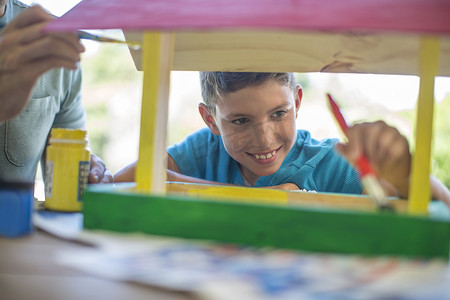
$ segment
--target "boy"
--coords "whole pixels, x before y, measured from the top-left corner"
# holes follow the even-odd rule
[[[348,144],[336,144],[338,140],[330,139],[318,141],[311,138],[309,131],[297,130],[295,122],[302,98],[302,87],[296,84],[293,73],[243,73],[221,72],[200,72],[203,102],[199,106],[199,111],[208,128],[200,130],[187,137],[185,141],[168,148],[168,180],[201,183],[215,183],[274,188],[315,190],[319,192],[350,193],[357,194],[364,193],[356,171],[347,161],[354,161],[361,153],[365,153],[379,175],[388,195],[407,195],[409,189],[410,157],[408,142],[397,130],[381,122],[358,124],[348,130]],[[134,164],[118,172],[115,177],[116,181],[134,181]],[[337,149],[346,159],[336,153],[333,149]]]

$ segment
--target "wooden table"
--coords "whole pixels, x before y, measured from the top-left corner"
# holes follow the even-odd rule
[[[0,237],[0,299],[43,299],[47,300],[58,299],[68,300],[73,299],[131,299],[136,300],[140,299],[177,300],[195,299],[192,295],[130,283],[106,280],[57,264],[54,258],[56,252],[67,250],[75,250],[86,246],[59,239],[40,231],[35,231],[32,235],[20,238],[10,239]]]
[[[77,252],[94,249],[88,246],[55,237],[38,229],[28,236],[13,239],[9,239],[0,237],[0,300],[33,299],[42,300],[65,299],[127,299],[190,300],[199,299],[201,296],[185,293],[177,292],[161,288],[129,282],[109,280],[102,277],[98,277],[70,267],[60,264],[56,257],[62,253]],[[431,297],[419,297],[418,299],[450,299],[450,291],[449,287],[450,273],[447,274],[444,282],[440,282],[434,289]],[[405,276],[418,283],[415,272],[410,276],[403,270],[414,271],[414,269],[402,269],[402,272],[384,274],[392,279],[393,274]],[[415,268],[420,268],[420,272],[434,272],[433,265],[421,265],[419,261]],[[378,263],[365,265],[370,269],[359,274],[364,277],[377,267]],[[334,274],[341,274],[341,270],[334,265]],[[354,263],[350,263],[349,268],[354,268]],[[429,282],[436,283],[435,277]],[[320,278],[321,282],[331,282]],[[430,277],[425,276],[424,280],[430,280]],[[205,293],[203,299],[209,299]]]

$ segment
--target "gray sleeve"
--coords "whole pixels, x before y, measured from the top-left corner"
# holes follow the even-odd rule
[[[61,102],[60,111],[56,114],[54,122],[52,127],[75,128],[81,128],[85,127],[86,119],[86,113],[81,100],[81,84],[82,80],[81,75],[81,69],[76,69],[78,70],[72,71],[64,70],[63,79],[61,82],[62,86],[61,89],[64,93],[64,100]]]

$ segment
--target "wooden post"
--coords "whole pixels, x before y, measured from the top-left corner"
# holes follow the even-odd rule
[[[166,169],[165,166],[167,156],[166,149],[166,143],[169,93],[170,85],[170,75],[173,53],[173,35],[169,33],[149,32],[144,33],[143,54],[143,69],[144,70],[140,133],[139,157],[136,170],[136,179],[138,191],[152,193],[165,194]]]
[[[434,92],[434,79],[438,71],[439,41],[438,37],[423,37],[421,40],[419,61],[420,65],[420,81],[419,94],[417,108],[416,135],[415,148],[413,156],[411,180],[409,194],[409,204],[408,211],[413,214],[427,214],[430,197],[430,177],[431,153],[433,126]]]

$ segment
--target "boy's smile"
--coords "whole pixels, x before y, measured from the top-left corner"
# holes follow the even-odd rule
[[[269,151],[261,153],[246,153],[255,159],[257,163],[264,165],[265,164],[269,164],[276,160],[278,152],[278,151],[281,147],[277,149],[272,151]]]
[[[225,147],[230,156],[239,162],[242,175],[253,186],[259,177],[273,174],[278,170],[294,144],[297,136],[295,120],[301,99],[301,90],[299,85],[296,93],[289,87],[283,85],[275,80],[270,80],[260,85],[247,87],[234,92],[225,94],[222,99],[216,106],[215,116],[202,113],[202,107],[200,111],[205,121],[213,133],[221,136]]]

